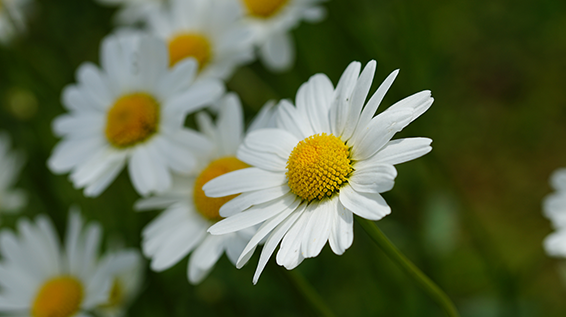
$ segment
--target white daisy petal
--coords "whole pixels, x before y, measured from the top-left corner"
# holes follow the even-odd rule
[[[419,117],[422,114],[431,106],[434,100],[431,96],[431,92],[429,90],[425,90],[418,93],[414,94],[399,101],[393,105],[387,110],[411,109],[413,113],[411,120],[412,121]]]
[[[399,139],[390,141],[379,151],[372,157],[364,162],[360,162],[360,166],[377,164],[386,164],[397,165],[420,157],[426,154],[432,150],[431,144],[433,140],[426,138],[406,138],[404,139]]]
[[[301,251],[304,257],[307,258],[315,257],[319,254],[329,238],[332,227],[334,215],[337,213],[337,207],[338,199],[326,199],[316,203],[311,203],[306,212],[312,213],[310,218],[304,229],[305,232],[301,246]]]
[[[288,160],[289,155],[300,140],[298,139],[292,134],[284,130],[276,129],[258,129],[248,134],[244,141],[244,146],[252,151],[258,151],[276,154],[282,159]],[[277,140],[277,143],[272,141]]]
[[[304,259],[303,253],[301,251],[301,244],[306,233],[305,228],[313,212],[308,212],[308,206],[285,235],[281,242],[279,250],[276,256],[276,260],[277,264],[283,266],[289,270],[293,269],[301,263]]]
[[[221,142],[220,147],[223,151],[219,154],[226,157],[237,151],[239,145],[242,141],[243,137],[243,111],[239,99],[235,93],[228,93],[223,99],[223,104],[220,111],[217,124],[219,133],[219,142]]]
[[[337,136],[342,136],[343,133],[348,123],[348,117],[351,95],[355,87],[356,82],[360,72],[361,66],[360,62],[351,62],[342,75],[336,87],[335,98],[329,112],[332,133]]]
[[[202,187],[208,197],[220,197],[267,188],[280,186],[286,183],[286,177],[284,173],[276,173],[263,170],[256,168],[245,168],[218,177],[210,181]]]
[[[544,242],[544,247],[546,251],[550,256],[559,257],[566,257],[566,229],[561,229],[561,230],[554,232],[547,236]]]
[[[289,206],[279,214],[264,222],[247,244],[238,259],[236,264],[237,268],[241,268],[249,259],[258,244],[278,226],[286,220],[292,213],[296,213],[300,214],[304,208],[304,206],[300,207],[301,201],[295,199],[295,202]]]
[[[308,107],[305,105],[311,125],[314,131],[321,133],[331,133],[328,115],[328,110],[330,107],[334,88],[329,78],[323,74],[317,74],[312,76],[306,84],[305,101]],[[299,98],[300,89],[297,97]],[[297,108],[299,105],[297,101]]]
[[[293,64],[295,57],[294,43],[290,36],[286,33],[277,33],[271,35],[267,40],[260,48],[260,56],[265,65],[271,70],[275,72],[280,72],[288,69]]]
[[[224,217],[228,217],[233,215],[254,205],[260,204],[281,197],[286,194],[291,190],[286,184],[282,186],[274,187],[250,192],[246,192],[241,194],[227,202],[220,208],[219,212],[220,216]]]
[[[379,193],[361,193],[356,191],[350,186],[345,186],[341,188],[339,196],[340,200],[344,207],[345,207],[353,213],[363,218],[371,220],[378,220],[389,214],[392,211],[385,201]]]
[[[350,178],[349,183],[355,191],[366,193],[382,193],[391,190],[394,184],[395,177],[398,175],[394,165],[382,164],[381,165],[377,165],[366,168],[361,168],[357,166],[356,170]]]
[[[359,161],[367,159],[372,156],[384,146],[393,136],[395,134],[400,131],[411,121],[412,115],[412,111],[405,109],[401,109],[397,111],[392,111],[388,110],[375,117],[368,126],[364,136],[360,140],[352,151],[352,160]]]
[[[314,134],[308,119],[303,117],[299,112],[289,101],[285,100],[281,100],[278,106],[276,118],[277,126],[281,129],[293,134],[299,140],[303,139]]]
[[[295,223],[299,217],[303,215],[305,208],[304,204],[303,207],[298,209],[282,222],[273,230],[271,234],[268,238],[265,244],[261,253],[258,265],[253,277],[253,283],[257,285],[259,278],[269,259],[275,250],[280,241],[281,241],[288,231]]]
[[[104,74],[102,74],[96,66],[90,63],[82,64],[77,71],[77,78],[80,83],[80,89],[94,102],[91,104],[100,110],[105,110],[112,102],[113,97],[110,91]]]
[[[243,212],[220,221],[209,228],[208,231],[214,235],[219,235],[233,232],[247,228],[260,223],[284,211],[291,206],[298,200],[294,194],[289,193],[283,196],[279,200],[271,201],[254,206]]]
[[[188,267],[188,277],[190,282],[194,284],[200,282],[208,273],[221,256],[224,250],[224,237],[208,235],[195,251],[190,257]]]
[[[373,59],[364,68],[357,81],[351,97],[349,110],[347,115],[348,119],[346,123],[345,129],[341,136],[343,139],[348,140],[352,135],[356,129],[361,111],[366,99],[372,83],[376,67],[376,63]]]
[[[189,114],[199,110],[217,100],[224,92],[224,86],[219,80],[202,80],[195,83],[191,86],[191,88],[182,93],[177,95],[173,98],[167,100],[164,106],[166,112],[179,115]]]
[[[350,247],[353,241],[353,217],[352,213],[347,209],[339,202],[337,204],[337,212],[333,216],[333,222],[331,231],[329,239],[329,244],[331,248],[335,254],[340,255],[344,253],[346,249]]]
[[[277,172],[285,172],[287,160],[282,158],[278,155],[272,152],[265,152],[255,151],[250,149],[244,144],[238,148],[237,157],[242,161],[248,164],[268,171]]]

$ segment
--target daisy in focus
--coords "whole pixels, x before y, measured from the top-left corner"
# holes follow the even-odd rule
[[[550,219],[553,226],[556,231],[547,236],[544,242],[544,247],[548,255],[556,257],[561,257],[566,258],[566,169],[557,169],[551,177],[550,182],[555,192],[546,197],[543,203],[543,212],[546,217]]]
[[[245,13],[245,23],[254,29],[254,41],[259,49],[259,55],[262,61],[267,67],[273,71],[282,71],[291,67],[295,57],[294,42],[289,33],[293,29],[303,20],[313,23],[318,22],[324,18],[326,10],[318,4],[326,0],[230,0],[237,2],[242,6]]]
[[[27,197],[25,192],[20,189],[13,189],[14,184],[17,180],[18,175],[20,172],[24,162],[23,156],[19,153],[12,152],[10,148],[11,144],[8,134],[0,133],[0,212],[13,212],[22,208],[26,203]]]
[[[92,316],[88,312],[107,300],[111,285],[111,279],[107,272],[112,271],[113,261],[103,265],[98,259],[98,251],[102,231],[100,225],[92,223],[85,227],[78,211],[70,213],[64,250],[61,250],[56,232],[51,222],[44,216],[38,216],[34,223],[24,220],[18,221],[19,236],[7,229],[0,232],[0,252],[2,256],[0,263],[0,312],[7,313],[11,316],[55,317]]]
[[[115,17],[116,22],[120,24],[130,25],[145,21],[148,16],[164,7],[166,0],[97,0],[100,4],[114,7],[119,6],[120,8]]]
[[[6,44],[18,34],[24,32],[26,29],[25,23],[27,10],[31,4],[31,0],[0,0],[0,44]]]
[[[221,0],[172,0],[169,7],[152,13],[148,19],[149,31],[168,42],[169,60],[171,66],[189,57],[193,57],[198,61],[199,69],[198,78],[217,78],[225,80],[229,78],[236,67],[253,60],[253,35],[250,28],[243,25],[241,21],[241,11],[237,4]]]
[[[207,183],[203,188],[207,196],[215,197],[239,194],[240,205],[223,207],[232,216],[217,223],[208,230],[214,235],[227,234],[262,224],[239,257],[236,267],[242,267],[249,259],[260,241],[266,239],[253,280],[255,284],[267,262],[279,243],[280,247],[276,257],[277,263],[291,270],[305,259],[317,256],[327,241],[334,253],[341,255],[353,242],[353,214],[371,220],[378,220],[390,213],[390,208],[380,194],[392,189],[397,172],[394,165],[417,158],[429,152],[431,140],[427,138],[410,138],[391,140],[394,135],[427,110],[433,102],[430,91],[419,92],[396,103],[375,117],[378,106],[399,72],[391,73],[364,106],[375,72],[376,62],[371,60],[360,74],[361,65],[358,61],[350,64],[341,77],[335,89],[326,75],[317,73],[298,89],[295,106],[284,99],[279,105],[277,115],[277,128],[256,130],[248,134],[236,156],[251,167],[221,176]]]
[[[108,273],[112,279],[112,285],[109,294],[105,303],[96,307],[97,315],[107,317],[120,317],[124,316],[128,307],[138,294],[140,290],[143,279],[143,260],[140,252],[134,249],[128,249],[124,250],[116,250],[107,254],[101,261],[110,268]]]
[[[192,251],[188,265],[188,280],[195,285],[204,279],[224,252],[234,264],[256,229],[252,226],[241,231],[222,235],[212,235],[206,232],[210,226],[229,215],[223,211],[225,204],[239,206],[242,202],[235,196],[212,198],[205,196],[201,185],[222,174],[248,167],[248,165],[236,158],[236,152],[243,139],[243,113],[238,97],[234,94],[228,94],[219,105],[219,115],[215,126],[207,113],[198,113],[197,120],[200,130],[204,132],[213,147],[213,151],[204,154],[200,160],[200,167],[190,176],[176,178],[172,189],[161,195],[144,199],[135,205],[138,210],[166,208],[164,212],[147,226],[142,233],[143,238],[142,245],[144,254],[151,259],[151,268],[156,271],[162,271],[174,265]],[[270,107],[265,107],[250,129],[268,126],[272,116]]]
[[[194,81],[198,68],[194,59],[188,59],[170,68],[166,44],[159,39],[139,34],[123,34],[106,37],[101,49],[101,69],[90,63],[82,64],[77,71],[78,83],[65,88],[62,95],[63,104],[70,112],[56,118],[53,123],[54,133],[64,138],[54,149],[47,164],[54,173],[71,172],[70,178],[76,188],[84,188],[85,196],[97,196],[110,184],[127,164],[130,178],[137,192],[143,195],[167,190],[172,184],[172,172],[187,174],[195,167],[196,159],[193,153],[205,150],[208,143],[202,135],[183,127],[187,115],[215,101],[222,95],[225,86],[219,81],[214,79]]]

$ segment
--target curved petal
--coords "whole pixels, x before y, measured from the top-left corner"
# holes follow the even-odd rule
[[[350,186],[345,186],[340,189],[339,198],[344,207],[345,207],[353,213],[363,218],[371,220],[378,220],[389,214],[392,211],[385,201],[379,193],[360,193],[356,191]]]

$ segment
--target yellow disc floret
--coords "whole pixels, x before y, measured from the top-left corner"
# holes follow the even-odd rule
[[[282,8],[286,5],[289,0],[243,0],[244,3],[250,15],[260,18],[268,18],[274,15]]]
[[[128,147],[144,141],[154,134],[157,131],[159,118],[159,105],[153,97],[145,93],[134,93],[120,97],[110,109],[107,115],[107,122],[105,132],[107,140],[114,146],[120,148]]]
[[[49,280],[42,286],[35,298],[32,308],[31,316],[36,317],[67,317],[72,316],[79,310],[83,297],[83,287],[80,281],[73,277],[69,276],[61,276]]]
[[[211,60],[212,54],[211,46],[209,41],[205,36],[194,33],[183,33],[174,37],[170,40],[168,45],[169,51],[169,58],[170,66],[174,65],[181,60],[190,57],[194,57],[197,61],[199,65],[199,70],[202,70],[209,62]]]
[[[249,167],[250,166],[235,157],[225,157],[213,161],[200,173],[195,182],[193,196],[194,203],[198,212],[205,218],[215,222],[221,220],[222,218],[219,214],[220,207],[227,202],[238,195],[232,195],[223,197],[213,198],[206,196],[202,190],[202,186],[214,178],[233,171]]]
[[[330,196],[338,191],[341,186],[346,183],[349,176],[353,169],[351,165],[350,154],[348,146],[336,136],[323,133],[311,136],[299,142],[292,151],[287,162],[287,172],[288,184],[292,192],[303,199],[309,201],[316,199],[321,199],[326,196]]]

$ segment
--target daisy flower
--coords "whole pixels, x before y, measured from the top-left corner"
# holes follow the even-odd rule
[[[51,222],[44,216],[38,216],[34,224],[25,219],[18,222],[19,236],[7,229],[0,232],[0,252],[2,256],[0,263],[0,312],[7,313],[12,316],[56,317],[91,316],[88,311],[107,300],[111,280],[106,273],[111,267],[103,265],[98,261],[98,250],[101,238],[101,225],[92,223],[83,228],[83,220],[78,212],[70,212],[64,251],[60,248],[57,235]]]
[[[15,153],[10,150],[10,141],[8,135],[4,133],[0,133],[0,211],[5,212],[11,212],[16,211],[21,208],[26,204],[27,197],[24,191],[20,189],[14,189],[12,188],[23,165],[24,159],[20,153]]]
[[[558,257],[566,257],[566,169],[558,169],[552,174],[550,182],[555,192],[546,197],[543,203],[543,211],[545,216],[550,219],[556,231],[550,234],[544,241],[544,247],[548,255]]]
[[[31,2],[30,0],[0,0],[0,43],[6,44],[18,33],[25,31],[25,18],[26,12]]]
[[[110,268],[108,272],[112,279],[112,285],[106,302],[96,308],[97,315],[108,317],[120,317],[124,316],[129,305],[140,291],[140,287],[143,279],[143,262],[141,254],[136,249],[130,249],[126,250],[117,250],[109,253],[101,260],[105,265]]]
[[[153,12],[148,21],[150,31],[166,41],[168,45],[170,66],[188,57],[193,57],[199,62],[199,78],[213,78],[228,79],[236,67],[253,59],[253,35],[250,29],[241,23],[241,11],[235,3],[230,3],[223,0],[172,0],[168,9]]]
[[[145,21],[152,12],[159,10],[163,7],[166,0],[97,0],[100,4],[110,6],[119,6],[120,8],[115,18],[117,23],[129,25]]]
[[[371,60],[360,74],[360,62],[352,62],[341,77],[335,90],[329,79],[323,74],[314,75],[298,89],[295,106],[285,99],[280,103],[277,115],[277,128],[256,130],[248,135],[238,150],[237,157],[251,167],[220,176],[203,186],[206,195],[213,197],[241,194],[238,198],[241,204],[225,207],[227,213],[234,215],[217,223],[208,230],[214,235],[230,233],[263,223],[238,259],[237,266],[241,267],[248,261],[259,242],[267,237],[253,281],[257,282],[260,274],[277,245],[281,242],[276,259],[278,264],[292,270],[306,258],[317,256],[327,241],[334,253],[340,255],[351,245],[353,238],[353,214],[372,220],[378,220],[390,213],[390,208],[380,194],[393,188],[396,170],[393,166],[419,157],[429,152],[431,140],[426,138],[411,138],[391,140],[393,136],[428,109],[433,102],[430,91],[422,91],[400,101],[373,118],[377,108],[399,71],[388,76],[364,107],[364,103],[373,79],[376,63]]]
[[[187,177],[178,177],[171,190],[161,195],[141,200],[135,207],[140,210],[167,208],[164,212],[144,229],[142,233],[143,238],[142,245],[144,254],[151,259],[151,268],[156,271],[165,270],[178,262],[194,249],[188,264],[188,280],[195,285],[204,279],[224,252],[232,262],[235,262],[254,232],[253,226],[242,231],[221,235],[211,235],[207,233],[207,228],[229,214],[223,212],[222,206],[227,202],[238,205],[242,203],[234,196],[211,198],[205,196],[201,186],[216,176],[249,166],[236,158],[236,151],[243,138],[243,115],[240,103],[236,95],[228,94],[222,101],[219,107],[220,111],[216,125],[213,124],[211,119],[206,113],[199,113],[197,118],[200,129],[204,132],[213,146],[213,151],[204,154],[200,161],[201,166],[197,173]],[[269,109],[266,109],[255,123],[254,127],[262,127],[269,123]]]
[[[64,138],[54,149],[48,163],[51,170],[56,173],[71,172],[70,177],[76,188],[85,187],[84,193],[88,196],[97,196],[112,182],[127,163],[130,177],[135,188],[142,196],[154,192],[162,192],[171,186],[171,172],[187,174],[197,163],[192,152],[206,150],[207,143],[202,135],[183,127],[186,115],[216,100],[223,92],[223,83],[213,79],[194,82],[198,67],[193,59],[188,59],[169,69],[166,45],[160,39],[138,34],[109,35],[103,42],[101,52],[101,69],[90,63],[81,64],[77,72],[78,83],[65,88],[62,95],[63,103],[69,112],[55,119],[53,125],[54,133]]]
[[[290,30],[296,27],[303,20],[310,22],[317,22],[323,19],[325,15],[325,9],[318,4],[326,0],[232,0],[240,3],[245,13],[245,23],[254,29],[254,40],[259,49],[259,54],[262,61],[267,67],[274,71],[280,71],[288,69],[292,65],[295,56],[294,43],[289,34]]]

